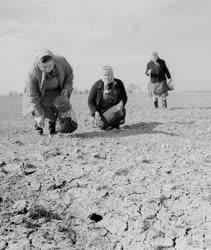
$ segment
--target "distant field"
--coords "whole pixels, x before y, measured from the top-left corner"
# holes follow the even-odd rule
[[[178,93],[170,92],[169,99],[168,97],[169,106],[170,108],[175,107],[210,107],[211,105],[211,91],[207,91],[203,92],[182,92]],[[22,97],[18,97],[0,96],[0,112],[4,112],[11,108],[11,107],[15,106],[20,108],[21,107]],[[143,107],[143,108],[147,108],[150,100],[146,93],[139,93],[137,94],[129,94],[128,97],[128,103],[131,104],[137,104]],[[77,94],[79,95],[74,95],[71,97],[71,101],[73,105],[77,108],[80,106],[83,108],[87,108],[88,111],[87,100],[88,96],[85,94]]]

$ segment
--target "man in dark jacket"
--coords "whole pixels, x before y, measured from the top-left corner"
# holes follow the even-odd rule
[[[150,96],[153,97],[154,107],[158,109],[158,97],[162,97],[162,104],[164,108],[167,108],[167,102],[168,90],[172,90],[170,86],[170,85],[172,81],[170,73],[168,69],[164,60],[160,59],[156,51],[152,53],[152,58],[148,64],[147,65],[146,71],[146,75],[150,77],[150,81],[148,87]],[[168,78],[168,83],[167,81]]]
[[[88,100],[89,109],[92,116],[97,126],[102,129],[115,128],[119,128],[120,124],[124,123],[125,115],[125,105],[127,101],[127,95],[125,90],[124,85],[121,80],[114,78],[113,69],[109,66],[104,66],[102,74],[102,79],[101,79],[94,83],[90,92]],[[114,120],[108,121],[109,117]]]

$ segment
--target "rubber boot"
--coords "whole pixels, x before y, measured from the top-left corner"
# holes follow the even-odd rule
[[[154,101],[154,108],[158,108],[158,99],[157,99],[155,100]]]
[[[50,135],[56,134],[56,122],[54,121],[49,121],[49,129]]]
[[[167,108],[167,101],[168,100],[164,99],[163,98],[162,103],[163,108]]]

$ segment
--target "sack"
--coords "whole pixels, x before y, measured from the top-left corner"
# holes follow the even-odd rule
[[[77,119],[75,114],[70,103],[69,104],[69,110],[67,112],[63,113],[60,112],[58,116],[58,118],[56,124],[56,130],[61,133],[71,133],[75,131],[78,127]]]
[[[103,113],[103,115],[102,115],[108,125],[119,124],[125,123],[124,122],[125,112],[123,110],[119,109],[118,105],[116,105],[112,107]]]
[[[67,117],[65,118],[60,118],[57,120],[56,127],[56,131],[62,133],[70,133],[74,132],[77,128],[78,126],[77,122],[75,122],[71,117]]]
[[[171,82],[166,84],[168,85],[170,91],[175,89],[174,86],[175,85]]]

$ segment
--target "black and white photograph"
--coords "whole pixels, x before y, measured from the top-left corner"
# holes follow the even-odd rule
[[[206,0],[29,0],[0,0],[0,72],[1,76],[0,91],[0,250],[211,250],[211,1]]]

